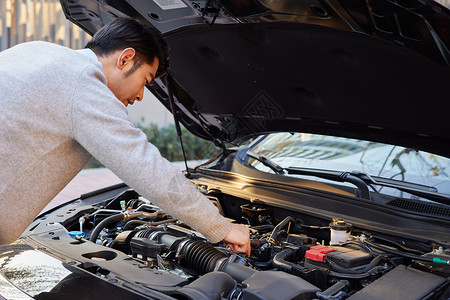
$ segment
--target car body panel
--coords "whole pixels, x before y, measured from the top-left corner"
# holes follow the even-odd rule
[[[161,9],[157,1],[110,1],[106,4],[95,4],[90,0],[80,0],[76,5],[61,0],[67,17],[92,34],[104,23],[112,19],[117,8],[125,15],[147,22],[162,32],[169,46],[170,69],[178,118],[191,132],[220,144],[227,142],[239,143],[249,137],[264,132],[287,131],[311,132],[369,140],[419,149],[445,156],[449,156],[450,129],[446,111],[438,108],[446,107],[450,91],[450,62],[449,41],[450,11],[434,1],[410,1],[406,4],[387,1],[358,2],[354,1],[310,1],[298,3],[294,1],[222,1],[218,7],[210,2],[175,1],[181,7]],[[157,79],[149,87],[165,106],[170,109],[167,81]]]
[[[400,153],[416,153],[419,149],[449,157],[450,127],[446,105],[450,94],[449,49],[450,10],[432,1],[338,0],[279,1],[261,0],[186,1],[138,0],[60,0],[66,17],[91,34],[117,16],[128,16],[143,21],[160,31],[169,45],[171,65],[168,75],[157,79],[147,86],[167,108],[174,106],[175,117],[192,132],[221,146],[223,151],[217,157],[187,172],[187,176],[227,219],[248,225],[251,241],[251,255],[234,255],[224,242],[211,244],[196,230],[173,218],[154,203],[123,184],[91,192],[39,215],[15,244],[0,247],[1,272],[6,279],[36,299],[222,299],[246,300],[331,299],[354,299],[367,294],[377,299],[446,299],[450,294],[450,222],[449,195],[439,192],[433,184],[397,180],[395,172],[388,179],[354,170],[326,168],[326,162],[308,170],[298,162],[307,162],[308,156],[294,156],[277,170],[265,151],[249,154],[270,132],[313,133],[364,140],[335,144],[335,138],[325,146],[326,152],[349,153],[348,148],[357,147],[340,166],[349,165],[378,150],[376,160],[381,171],[389,161],[393,169],[400,168]],[[36,281],[53,264],[56,275],[37,291],[18,285],[17,279],[24,274],[28,281]],[[445,165],[434,169],[434,157],[428,157],[419,165],[406,165],[408,170],[424,169],[426,173],[448,176]],[[41,269],[17,259],[30,254],[39,257]],[[379,141],[390,145],[370,149],[368,141]],[[398,145],[408,147],[391,156]],[[288,144],[282,144],[283,149],[285,154],[291,150]],[[418,283],[405,291],[403,287],[413,282]],[[228,147],[227,143],[235,143],[241,147]]]

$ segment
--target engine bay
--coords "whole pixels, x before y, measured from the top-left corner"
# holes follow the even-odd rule
[[[87,252],[81,249],[83,259],[88,259],[90,263],[80,263],[78,267],[106,279],[112,274],[108,264],[114,264],[119,252],[135,270],[145,270],[153,274],[159,274],[165,284],[154,283],[144,285],[176,299],[385,299],[445,299],[449,296],[450,250],[445,245],[397,237],[356,227],[342,219],[325,220],[306,214],[263,204],[257,201],[250,202],[240,198],[224,194],[208,196],[222,214],[234,222],[246,224],[250,231],[251,255],[233,254],[224,242],[211,244],[201,234],[168,214],[133,190],[127,188],[112,197],[95,201],[79,200],[72,203],[66,215],[59,214],[59,222],[70,240],[70,247],[86,247],[94,243],[104,249]],[[57,211],[36,220],[41,224],[50,221]],[[61,240],[53,234],[52,241],[55,245]],[[39,225],[32,224],[31,231]]]

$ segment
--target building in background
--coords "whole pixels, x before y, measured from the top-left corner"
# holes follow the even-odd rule
[[[74,49],[82,49],[91,37],[78,27],[66,19],[59,0],[0,0],[0,51],[4,50],[20,43],[38,40],[46,41],[59,44]],[[135,123],[139,123],[146,126],[151,123],[155,123],[160,127],[164,127],[173,123],[173,118],[169,111],[146,89],[142,102],[137,102],[128,109],[130,118]]]
[[[55,43],[76,49],[83,47],[90,37],[75,25],[67,21],[62,10],[59,0],[0,0],[0,51],[13,46],[19,43],[36,40],[41,40]]]

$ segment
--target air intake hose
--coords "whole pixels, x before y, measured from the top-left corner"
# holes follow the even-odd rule
[[[202,241],[197,240],[197,241],[186,239],[179,244],[177,252],[181,254],[180,256],[183,260],[186,266],[191,269],[200,274],[205,274],[213,271],[219,266],[220,262],[227,258],[227,255],[214,248],[214,247]]]
[[[156,231],[150,238],[159,243],[163,244],[176,253],[176,256],[180,264],[201,275],[216,271],[223,271],[239,282],[241,282],[251,277],[257,271],[238,263],[228,263],[228,256],[207,243],[199,240],[194,240],[186,238],[182,238],[174,236],[166,232],[160,232],[158,235]],[[142,236],[138,232],[137,236]]]

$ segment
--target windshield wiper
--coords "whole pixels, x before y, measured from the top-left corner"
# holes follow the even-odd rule
[[[371,200],[369,185],[375,190],[372,185],[394,188],[401,191],[405,192],[443,204],[450,204],[450,195],[439,193],[436,188],[418,184],[380,177],[372,176],[363,172],[355,171],[351,172],[328,170],[294,167],[283,168],[265,156],[249,150],[245,151],[246,155],[260,162],[271,169],[277,174],[289,174],[313,176],[334,181],[343,182],[348,182],[353,184],[358,188],[357,193],[358,197]]]
[[[304,175],[308,175],[336,181],[353,183],[358,188],[358,192],[356,194],[358,197],[370,200],[370,194],[369,189],[366,183],[357,177],[352,175],[348,172],[344,172],[323,170],[310,169],[302,168],[296,168],[294,167],[285,169],[273,161],[261,154],[256,153],[250,150],[249,149],[246,153],[249,157],[253,158],[260,162],[267,167],[268,167],[277,174],[282,175],[286,173],[286,170],[290,174]]]
[[[339,182],[348,182],[353,184],[358,187],[358,191],[357,196],[366,199],[371,200],[370,193],[368,188],[368,184],[358,176],[356,176],[351,172],[347,172],[327,170],[315,169],[295,167],[290,167],[283,169],[289,173],[287,174],[304,175],[313,176]]]
[[[250,150],[248,150],[247,152],[246,150],[246,155],[253,158],[253,159],[257,160],[262,163],[266,166],[268,167],[276,173],[279,174],[283,174],[285,173],[283,168],[271,160],[267,158],[263,155],[258,154]]]
[[[400,181],[392,179],[371,176],[365,173],[356,171],[348,172],[314,169],[295,167],[283,168],[290,174],[305,175],[314,176],[335,181],[350,182],[356,185],[361,193],[361,197],[370,200],[370,194],[367,186],[375,185],[393,188],[421,197],[444,204],[450,204],[450,195],[438,193],[436,188],[413,183]]]
[[[371,176],[365,173],[359,172],[353,172],[355,174],[368,184],[372,184],[387,187],[394,188],[399,190],[405,192],[421,197],[438,202],[444,204],[450,204],[450,195],[441,193],[438,193],[438,191],[435,187],[418,184],[386,178],[374,176]]]
[[[370,200],[370,193],[367,185],[364,181],[348,172],[333,171],[290,167],[292,168],[284,168],[280,166],[274,162],[263,155],[254,152],[250,150],[246,151],[246,155],[260,162],[264,165],[268,167],[276,173],[281,175],[286,173],[286,170],[290,174],[304,175],[308,175],[341,182],[348,182],[354,184],[358,188],[357,195],[358,197]]]

